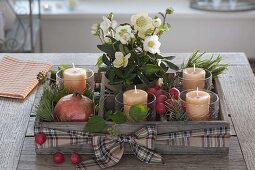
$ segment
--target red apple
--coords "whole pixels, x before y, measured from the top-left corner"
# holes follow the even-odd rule
[[[73,165],[74,164],[79,164],[81,162],[81,158],[79,154],[75,152],[73,152],[70,157],[70,159]]]
[[[35,140],[36,144],[40,144],[41,146],[44,142],[45,144],[46,139],[46,135],[44,133],[40,132],[35,135]]]
[[[162,103],[157,103],[156,106],[156,112],[162,116],[163,115],[166,113],[166,108],[164,104]]]
[[[64,162],[64,157],[63,153],[59,152],[57,152],[53,155],[53,159],[56,164],[60,164]]]
[[[176,99],[177,100],[178,99],[180,95],[180,91],[176,88],[175,87],[170,89],[168,90],[170,91],[168,91],[170,95]]]
[[[166,94],[165,93],[165,91],[160,89],[155,93],[155,96],[162,95]]]
[[[156,98],[156,103],[164,103],[165,100],[167,100],[167,96],[163,95],[158,95]]]
[[[154,94],[155,95],[157,91],[155,88],[151,88],[146,92]]]
[[[90,115],[93,114],[93,105],[92,100],[87,97],[83,96],[79,94],[71,94],[66,96],[65,96],[60,99],[54,109],[54,115],[57,120],[64,121],[88,121]]]

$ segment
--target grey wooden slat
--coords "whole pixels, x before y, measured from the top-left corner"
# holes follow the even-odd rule
[[[35,90],[25,99],[27,100],[23,100],[4,98],[0,98],[0,154],[0,169],[2,169],[7,170],[16,169],[19,159],[20,154],[22,149],[23,142],[28,124],[30,116],[31,109],[34,101],[35,95]]]
[[[238,142],[237,137],[232,137],[229,155],[221,156],[223,155],[164,155],[164,160],[166,164],[164,165],[151,165],[145,164],[140,161],[133,155],[124,155],[118,165],[109,169],[123,170],[138,169],[145,169],[154,170],[158,169],[169,170],[169,169],[178,170],[188,169],[193,170],[210,170],[221,169],[246,170],[246,168]],[[57,165],[52,161],[52,155],[36,155],[34,149],[34,139],[29,137],[25,139],[24,145],[20,159],[18,167],[19,170],[35,170],[33,169],[42,170],[49,170],[66,169],[70,170],[75,169],[75,166],[70,163],[69,159],[69,155],[65,155],[65,161],[63,164]],[[92,155],[83,155],[81,159],[86,160],[92,158]]]
[[[30,118],[27,129],[26,133],[26,137],[33,137],[34,135],[34,129],[35,117],[30,117]]]
[[[254,105],[255,97],[255,78],[251,69],[249,65],[241,65],[239,66],[231,66],[226,73],[220,76],[219,80],[221,84],[222,89],[222,93],[224,96],[228,113],[231,114],[231,118],[233,122],[236,133],[247,165],[248,169],[254,169],[255,165],[255,123],[254,125],[255,119],[255,103]]]

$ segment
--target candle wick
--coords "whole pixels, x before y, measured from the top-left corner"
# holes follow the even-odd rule
[[[73,68],[75,68],[74,62],[73,64],[72,62]]]
[[[198,96],[198,86],[197,89],[196,93],[197,91],[197,98]]]
[[[195,73],[195,63],[193,66],[193,70]]]
[[[137,89],[135,84],[135,93],[137,93]]]

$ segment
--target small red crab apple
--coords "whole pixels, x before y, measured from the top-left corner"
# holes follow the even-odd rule
[[[157,103],[156,106],[156,112],[160,115],[162,116],[163,115],[166,113],[166,108],[164,104],[165,103]]]
[[[173,107],[173,105],[174,101],[172,99],[168,99],[164,102],[165,104],[165,105],[168,109]]]
[[[156,98],[158,95],[164,95],[165,93],[165,91],[160,89],[156,91],[158,92],[155,93]]]
[[[41,144],[45,143],[46,139],[46,135],[44,133],[40,132],[35,135],[35,140],[36,144],[43,145]]]
[[[154,94],[155,95],[157,91],[155,88],[148,88],[150,89],[146,92]]]
[[[174,88],[169,89],[168,93],[172,96],[177,100],[179,98],[180,94],[180,92],[177,88],[173,87]]]
[[[64,162],[64,154],[60,152],[56,152],[53,156],[53,159],[56,164],[60,164]]]
[[[81,158],[79,154],[75,152],[73,152],[70,157],[70,159],[73,165],[74,164],[79,164],[81,162]]]
[[[167,100],[167,96],[165,95],[158,95],[156,98],[156,103],[165,103],[163,102]]]

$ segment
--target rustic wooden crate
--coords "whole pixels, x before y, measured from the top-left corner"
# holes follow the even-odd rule
[[[133,123],[117,124],[117,128],[120,130],[121,134],[132,134],[146,125],[156,125],[158,133],[159,134],[180,131],[189,130],[209,128],[224,127],[230,128],[230,124],[228,120],[225,120],[227,116],[225,115],[228,113],[224,113],[222,108],[225,103],[224,102],[223,95],[219,95],[220,101],[220,107],[219,120],[213,121],[174,121],[164,122],[154,121],[138,123]],[[198,147],[176,146],[171,146],[163,144],[156,143],[155,144],[155,149],[158,153],[165,154],[228,154],[229,150],[229,147],[208,147],[210,148],[202,147]],[[93,150],[90,144],[81,144],[79,145],[70,145],[59,148],[55,148],[41,149],[36,146],[35,149],[37,154],[54,154],[57,150],[67,154],[75,151],[81,154],[93,154]],[[39,126],[48,128],[66,130],[72,130],[83,131],[86,124],[86,122],[42,122],[36,117],[35,126]],[[101,85],[101,91],[104,92],[100,94],[100,102],[99,115],[102,116],[106,109],[113,106],[114,102],[114,96],[105,96],[105,89],[104,85]],[[221,87],[217,80],[216,80],[214,85],[216,92],[221,92]],[[132,154],[129,144],[125,144],[125,154]],[[110,127],[114,124],[111,122],[107,122],[107,127]]]

